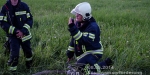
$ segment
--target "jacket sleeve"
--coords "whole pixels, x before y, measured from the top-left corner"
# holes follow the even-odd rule
[[[26,20],[25,20],[23,28],[21,30],[25,36],[22,38],[22,42],[26,41],[31,39],[32,37],[30,30],[32,27],[33,22],[33,18],[30,12],[30,10],[27,4],[23,3],[21,4],[24,4],[26,13]]]
[[[74,25],[73,23],[69,25],[69,30],[70,32],[72,37],[81,44],[83,44],[83,45],[87,43],[88,44],[92,44],[93,43],[95,39],[95,35],[97,35],[96,30],[93,26],[93,28],[89,28],[87,32],[82,33],[75,25],[75,23]]]
[[[70,60],[74,55],[74,43],[73,38],[72,38],[69,46],[67,51],[67,55]]]
[[[33,17],[28,6],[27,5],[26,9],[27,21],[26,19],[25,26],[26,24],[30,26],[31,29],[32,27],[33,21]]]
[[[3,6],[1,12],[0,10],[0,14],[1,28],[7,33],[12,34],[16,34],[17,29],[13,26],[11,24],[11,22],[10,24],[7,18],[9,16],[7,15],[8,11],[7,13],[5,6]]]
[[[20,30],[26,35],[28,35],[30,30],[31,27],[32,29],[33,21],[33,17],[27,4],[25,4],[26,9],[25,7],[26,13],[27,18],[22,29]]]

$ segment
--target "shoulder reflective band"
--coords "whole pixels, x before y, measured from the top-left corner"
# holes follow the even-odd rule
[[[22,38],[22,42],[23,42],[32,38],[31,32],[30,34]]]
[[[95,37],[95,34],[89,33],[89,38],[93,39],[94,41]]]
[[[10,72],[11,71],[13,71],[17,70],[17,66],[13,66],[15,67],[9,67]]]
[[[27,24],[26,24],[22,27],[28,28],[26,29],[30,30],[30,26]]]
[[[15,15],[22,15],[26,14],[26,11],[18,11],[20,12],[15,12]]]
[[[4,16],[0,16],[0,21],[2,21]]]
[[[68,49],[70,51],[74,51],[74,47],[69,46]]]
[[[31,17],[30,16],[30,13],[27,13],[27,18]]]
[[[72,37],[76,40],[77,40],[81,38],[82,36],[82,34],[79,30],[78,33],[74,36]]]
[[[9,28],[9,32],[7,33],[13,34],[15,27],[11,26]]]

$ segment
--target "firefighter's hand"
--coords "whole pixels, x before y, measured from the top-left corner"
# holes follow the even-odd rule
[[[73,18],[70,17],[68,21],[68,25],[69,25],[75,22]]]
[[[15,31],[18,33],[16,35],[18,39],[19,37],[20,39],[23,38],[24,35],[23,34],[20,30]]]
[[[68,58],[67,62],[65,63],[68,64],[69,64],[69,63],[71,59],[72,58]]]

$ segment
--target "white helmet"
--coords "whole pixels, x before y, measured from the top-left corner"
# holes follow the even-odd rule
[[[76,6],[74,9],[72,9],[71,13],[75,15],[77,14],[75,13],[77,13],[83,16],[83,20],[90,19],[92,17],[91,12],[92,9],[91,8],[90,4],[87,2],[84,2],[80,3],[77,5]]]

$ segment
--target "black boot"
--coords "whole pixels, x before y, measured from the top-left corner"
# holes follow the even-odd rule
[[[16,57],[12,59],[10,58],[7,63],[8,69],[8,70],[12,72],[16,72],[17,68],[18,61],[18,57]]]
[[[28,61],[26,61],[26,68],[29,69],[30,69],[32,64],[32,60]]]
[[[109,58],[106,58],[105,63],[106,61],[107,66],[109,66],[113,65],[113,61]]]

